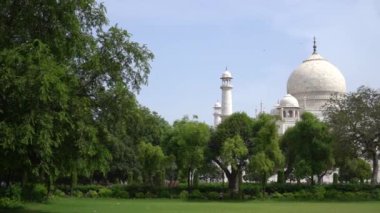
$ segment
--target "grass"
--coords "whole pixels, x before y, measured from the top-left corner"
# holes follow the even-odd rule
[[[141,213],[149,212],[160,213],[186,213],[190,212],[205,213],[225,213],[229,212],[238,213],[247,213],[251,212],[258,213],[294,213],[299,212],[306,213],[334,213],[338,212],[351,213],[378,213],[380,209],[380,202],[291,202],[269,201],[230,202],[190,202],[179,200],[164,200],[156,199],[152,200],[146,199],[129,200],[117,199],[96,199],[60,198],[53,200],[46,204],[27,203],[24,209],[16,211],[8,211],[19,213],[62,213],[107,213],[132,212]]]

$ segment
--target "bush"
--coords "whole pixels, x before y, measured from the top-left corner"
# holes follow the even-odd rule
[[[294,200],[295,198],[294,194],[290,192],[287,192],[282,194],[283,198],[283,199],[290,200]]]
[[[55,189],[54,193],[53,194],[54,196],[61,197],[65,197],[66,195],[64,192],[59,189]]]
[[[188,198],[191,199],[198,200],[205,199],[205,195],[204,197],[203,195],[200,191],[196,189],[197,190],[193,190],[189,195]]]
[[[10,198],[12,200],[21,200],[22,190],[21,186],[18,184],[14,184],[4,189],[5,190],[1,193],[2,195],[2,196]]]
[[[325,187],[321,186],[315,186],[313,189],[313,197],[311,198],[319,200],[323,200],[325,197],[326,190]]]
[[[189,194],[188,191],[184,190],[182,191],[181,192],[179,196],[181,198],[179,199],[186,200],[189,198]]]
[[[76,186],[73,190],[78,190],[82,192],[83,194],[87,194],[90,191],[98,191],[102,188],[104,188],[104,186],[98,185],[80,185]]]
[[[210,200],[218,200],[223,198],[224,197],[220,194],[222,193],[214,192],[208,192],[207,194],[207,198]]]
[[[21,208],[23,207],[21,202],[20,201],[20,200],[11,199],[6,197],[2,198],[0,198],[0,210],[3,209],[16,209]]]
[[[97,192],[94,190],[90,190],[86,193],[86,197],[93,198],[97,198],[99,196]]]
[[[157,196],[151,192],[147,191],[149,192],[145,193],[145,198],[157,198]]]
[[[165,189],[161,190],[160,191],[158,195],[159,198],[172,198],[172,197],[169,191],[167,190],[163,190]]]
[[[271,193],[271,198],[274,199],[279,199],[283,198],[283,195],[281,193],[275,192],[272,194]]]
[[[119,198],[130,198],[130,196],[129,192],[126,191],[119,188],[114,188],[112,191],[112,197]]]
[[[373,190],[371,195],[373,195],[371,197],[376,200],[380,200],[380,189],[377,189]]]
[[[82,192],[78,190],[74,190],[72,194],[72,196],[79,198],[83,197],[83,193]]]
[[[113,193],[111,189],[107,188],[100,188],[98,192],[99,197],[107,197],[107,198],[112,196]]]
[[[145,198],[145,194],[142,192],[137,192],[135,195],[136,198]]]
[[[47,200],[47,188],[42,184],[33,184],[25,186],[22,190],[22,199],[29,201],[42,202]]]

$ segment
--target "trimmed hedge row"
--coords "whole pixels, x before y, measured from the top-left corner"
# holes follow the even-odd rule
[[[317,185],[313,186],[309,185],[283,184],[269,184],[263,188],[260,184],[242,184],[239,199],[268,199],[291,200],[380,200],[380,185],[373,186],[371,185]],[[160,187],[152,187],[140,185],[112,185],[107,187],[99,185],[82,185],[75,188],[72,196],[81,197],[89,197],[93,198],[102,197],[127,198],[177,198],[195,200],[224,200],[229,199],[228,189],[223,184],[202,184],[188,193],[187,188],[184,184],[174,188]],[[60,188],[59,192],[56,191],[55,195],[60,196],[63,194],[69,194],[68,188]]]

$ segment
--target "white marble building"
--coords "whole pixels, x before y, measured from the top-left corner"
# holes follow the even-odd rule
[[[282,118],[278,121],[279,133],[282,134],[290,127],[295,125],[296,121],[299,119],[299,115],[306,111],[312,113],[323,121],[322,108],[325,105],[332,95],[342,94],[346,93],[346,86],[345,79],[339,69],[327,60],[317,53],[315,40],[314,38],[313,53],[296,68],[291,74],[287,83],[287,95],[280,101],[280,105],[275,106],[275,110],[272,110],[271,114],[278,115]],[[296,109],[295,107],[291,108],[282,105],[281,102],[289,102],[290,98],[292,105],[297,106],[299,111],[298,116],[286,113],[284,111],[288,112]],[[287,117],[283,115],[289,115]]]
[[[232,77],[231,72],[226,69],[221,76],[222,83],[221,87],[220,87],[222,91],[222,101],[221,105],[218,100],[213,107],[214,109],[214,114],[213,112],[214,120],[214,125],[215,127],[221,123],[223,119],[227,117],[232,114],[233,111],[232,106],[232,87],[233,89],[232,82]]]

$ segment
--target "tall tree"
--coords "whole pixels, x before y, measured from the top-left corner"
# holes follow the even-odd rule
[[[238,193],[240,184],[242,180],[242,174],[250,164],[251,171],[258,172],[262,181],[266,181],[270,174],[274,169],[282,164],[283,158],[279,148],[278,141],[277,132],[275,124],[275,118],[265,114],[261,114],[258,119],[253,119],[244,113],[234,113],[223,121],[217,128],[211,140],[208,153],[213,160],[224,172],[228,180],[230,193],[233,197]]]
[[[321,183],[323,176],[332,169],[335,163],[333,156],[332,143],[332,137],[326,125],[320,121],[312,114],[308,112],[304,112],[301,116],[301,121],[297,122],[295,126],[287,131],[282,138],[282,146],[287,159],[287,175],[293,170],[298,178],[308,177],[313,185],[314,183],[314,176],[318,177],[318,182]]]
[[[378,180],[380,141],[380,91],[363,86],[361,86],[354,92],[348,93],[343,96],[339,96],[333,97],[325,107],[325,114],[326,120],[333,131],[338,143],[342,145],[347,146],[349,150],[353,150],[356,155],[372,161],[372,169],[371,184],[377,184]]]
[[[134,138],[131,130],[136,117],[128,115],[138,113],[129,102],[135,102],[134,93],[140,91],[142,85],[146,85],[150,69],[149,62],[153,59],[153,55],[145,46],[132,41],[128,32],[115,26],[108,27],[104,6],[93,0],[63,1],[22,0],[18,1],[6,0],[0,2],[0,48],[2,56],[0,71],[1,90],[0,119],[2,132],[0,153],[9,153],[15,146],[24,146],[25,150],[19,153],[25,160],[30,167],[26,171],[24,165],[21,169],[41,178],[45,173],[49,176],[71,176],[74,183],[79,173],[89,176],[96,171],[104,174],[109,168],[109,163],[111,159],[110,144]],[[18,138],[12,132],[19,131],[20,125],[25,127]],[[19,116],[10,119],[12,112]],[[112,124],[118,124],[116,130]],[[17,171],[10,166],[11,171]],[[128,129],[126,133],[121,129]],[[17,92],[19,97],[15,98]]]
[[[164,141],[163,146],[167,153],[175,156],[175,160],[179,170],[186,174],[188,186],[189,190],[193,187],[196,177],[196,173],[199,168],[201,168],[204,163],[205,150],[207,146],[210,136],[210,129],[208,125],[197,121],[185,118],[174,122],[173,127],[168,140]]]

